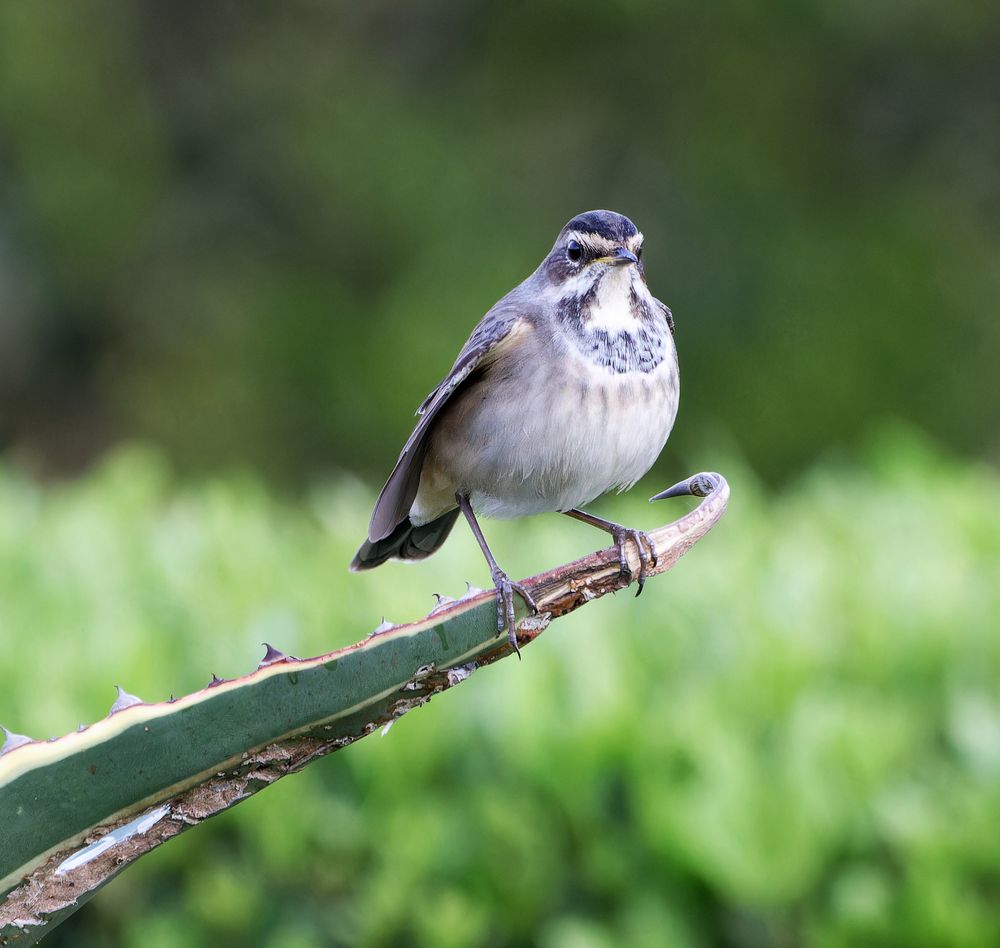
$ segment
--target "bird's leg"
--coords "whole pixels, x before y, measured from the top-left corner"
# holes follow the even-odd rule
[[[643,589],[649,567],[657,565],[657,553],[655,545],[648,534],[595,516],[584,511],[575,508],[563,512],[568,516],[609,533],[613,538],[618,550],[621,575],[630,583],[632,576],[632,570],[629,564],[626,551],[626,541],[631,540],[636,546],[640,562],[640,566],[636,596],[640,595]]]
[[[537,612],[537,606],[532,596],[522,584],[510,580],[508,576],[498,565],[488,545],[476,518],[468,496],[462,493],[456,493],[456,500],[460,509],[466,518],[490,568],[497,595],[498,618],[497,622],[498,634],[506,628],[509,641],[514,651],[520,656],[516,635],[513,593],[517,591],[532,614]]]

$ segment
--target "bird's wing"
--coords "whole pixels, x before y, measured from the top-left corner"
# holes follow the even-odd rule
[[[407,515],[418,490],[422,465],[433,423],[443,407],[476,370],[481,370],[499,358],[530,325],[530,320],[522,310],[500,302],[484,318],[474,330],[447,376],[431,392],[417,410],[420,419],[403,448],[394,469],[378,497],[369,526],[369,539],[374,543],[389,535]]]
[[[668,306],[654,297],[654,301],[661,309],[665,318],[669,329],[672,335],[675,333],[674,319],[672,312]]]

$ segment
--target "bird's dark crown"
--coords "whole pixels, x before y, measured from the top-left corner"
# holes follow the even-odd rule
[[[563,232],[575,231],[581,234],[593,234],[612,242],[623,243],[638,233],[637,229],[630,219],[618,213],[606,210],[593,210],[578,215],[568,222],[563,229]]]

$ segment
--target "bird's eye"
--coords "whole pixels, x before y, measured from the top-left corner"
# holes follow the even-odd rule
[[[642,244],[636,249],[635,253],[637,260],[641,260],[643,251]]]
[[[582,258],[583,252],[581,245],[576,240],[570,240],[567,246],[567,255],[570,261],[577,262]]]

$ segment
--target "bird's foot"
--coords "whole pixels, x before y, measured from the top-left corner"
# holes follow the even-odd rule
[[[647,576],[649,568],[657,566],[658,560],[656,547],[652,540],[647,533],[615,524],[611,529],[611,533],[618,550],[621,576],[630,584],[633,572],[628,560],[626,545],[629,540],[635,544],[640,562],[640,567],[637,581],[638,585],[636,598],[642,593]]]
[[[533,614],[538,612],[537,604],[528,590],[523,584],[512,581],[502,569],[496,568],[492,571],[492,578],[496,589],[498,614],[497,619],[498,635],[506,629],[511,648],[520,656],[516,635],[515,616],[513,596],[515,592],[520,596],[529,610]]]

